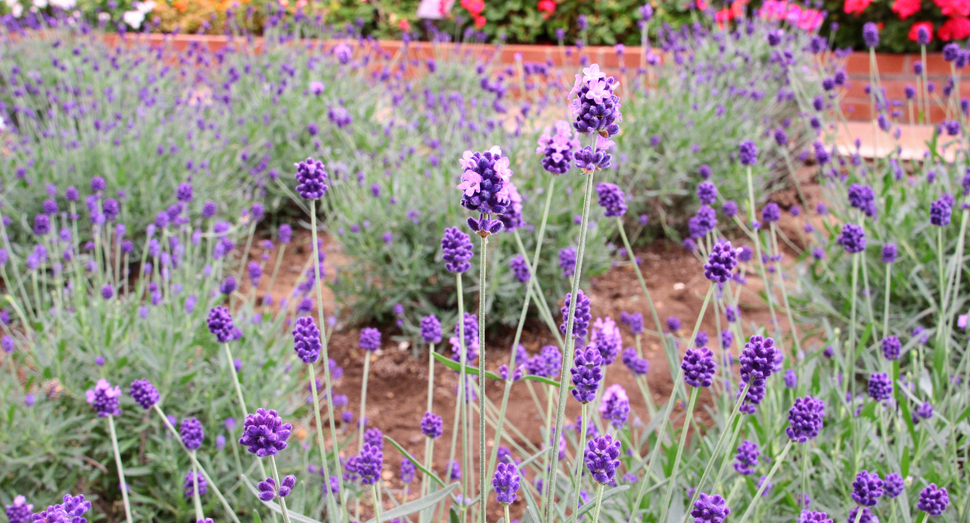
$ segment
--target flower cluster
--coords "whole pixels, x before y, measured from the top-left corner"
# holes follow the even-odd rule
[[[497,467],[492,480],[492,485],[497,497],[497,501],[502,504],[508,505],[514,502],[520,485],[520,477],[516,466],[512,464],[500,462]]]
[[[488,219],[487,215],[504,213],[510,202],[511,171],[508,157],[503,156],[498,146],[494,146],[484,153],[480,152],[465,151],[459,162],[463,170],[461,183],[457,187],[462,193],[461,206],[480,213],[479,220],[472,217],[468,219],[469,227],[474,231],[486,230],[491,233],[499,232],[502,227],[501,221]]]
[[[621,444],[619,440],[614,440],[610,434],[603,436],[594,438],[587,443],[587,447],[584,454],[584,461],[587,468],[595,481],[601,484],[611,483],[615,477],[617,468],[620,466],[619,456]]]
[[[469,236],[455,227],[451,227],[445,230],[445,234],[441,241],[442,248],[444,253],[443,258],[446,263],[446,268],[449,272],[456,273],[463,273],[470,269],[470,263],[468,263],[473,254],[473,247]]]
[[[575,352],[574,365],[570,370],[574,387],[570,392],[576,400],[583,404],[592,402],[595,398],[598,387],[603,377],[601,367],[604,362],[600,353],[596,348],[589,346],[584,349],[580,349]]]
[[[116,416],[121,413],[119,406],[121,393],[120,387],[116,386],[112,387],[107,380],[102,378],[98,380],[94,388],[86,391],[86,397],[87,403],[91,404],[100,417]]]
[[[786,433],[791,440],[796,442],[803,443],[817,436],[823,425],[823,419],[825,414],[824,403],[819,399],[808,396],[796,399],[788,414],[789,426],[786,430]]]
[[[568,96],[570,100],[569,109],[574,119],[572,127],[582,134],[598,133],[602,136],[609,137],[618,133],[619,129],[617,122],[622,121],[619,97],[613,93],[620,84],[612,77],[608,77],[602,72],[597,64],[593,64],[583,70],[583,75],[576,74],[576,81]]]
[[[311,316],[305,316],[297,319],[292,333],[294,340],[294,348],[300,360],[307,364],[312,364],[318,360],[321,348],[320,332]]]
[[[274,456],[280,451],[286,448],[288,439],[292,430],[292,424],[284,423],[276,410],[267,410],[260,408],[253,414],[248,414],[243,424],[243,436],[239,440],[239,444],[245,446],[249,452],[261,457]]]
[[[569,123],[563,120],[558,120],[552,129],[547,128],[539,138],[536,153],[543,155],[541,162],[543,168],[553,174],[563,174],[571,168],[572,153],[580,147],[579,139],[575,138]]]
[[[577,292],[578,298],[575,306],[572,336],[575,338],[584,338],[588,333],[589,323],[592,318],[590,311],[591,302],[581,289]],[[569,309],[572,297],[571,293],[567,293],[565,300],[564,305],[561,309],[563,323],[559,326],[562,334],[566,335],[566,331],[568,320]]]

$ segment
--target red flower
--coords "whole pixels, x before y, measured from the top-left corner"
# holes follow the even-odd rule
[[[955,17],[965,17],[970,15],[970,0],[934,0],[934,3],[940,8],[941,12],[944,16]]]
[[[895,0],[891,10],[898,15],[901,20],[904,20],[910,16],[920,11],[921,7],[921,0]]]
[[[695,3],[697,9],[701,11],[706,11],[708,7],[707,1],[703,0],[696,0]]]
[[[863,13],[863,12],[870,4],[872,0],[845,0],[844,5],[844,12],[848,14],[853,14],[857,16]]]
[[[963,17],[955,17],[948,20],[938,29],[937,34],[942,41],[961,40],[970,37],[970,19]]]
[[[484,17],[480,16],[475,16],[474,19],[474,26],[477,28],[485,27],[483,26],[486,24],[486,20]]]
[[[544,16],[546,19],[554,13],[556,9],[556,3],[552,0],[539,0],[538,5],[538,11],[545,13]]]
[[[485,5],[483,0],[461,0],[462,7],[466,9],[471,14],[473,18],[478,18],[484,9]],[[481,24],[484,25],[484,22]]]
[[[918,31],[921,27],[925,27],[932,42],[934,29],[932,22],[917,22],[912,25],[908,33],[908,37],[911,41],[918,42]]]

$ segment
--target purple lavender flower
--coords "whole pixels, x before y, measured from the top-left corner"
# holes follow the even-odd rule
[[[439,437],[443,434],[443,426],[441,417],[431,412],[426,412],[421,421],[421,430],[424,435],[429,438],[435,439]]]
[[[876,472],[869,472],[864,470],[857,474],[856,479],[852,482],[853,490],[851,495],[852,499],[861,506],[866,507],[871,507],[878,504],[878,498],[883,495],[884,482]]]
[[[180,436],[185,447],[190,450],[196,450],[200,448],[204,440],[204,433],[202,425],[196,417],[190,417],[182,420],[180,427]]]
[[[436,344],[441,342],[441,328],[440,321],[432,314],[421,319],[420,326],[422,339],[428,344]]]
[[[705,276],[713,282],[720,283],[725,283],[731,278],[732,272],[738,262],[738,253],[739,249],[734,249],[730,241],[723,240],[716,243],[713,247],[708,259],[708,263],[704,264]]]
[[[684,382],[694,387],[708,387],[713,383],[712,379],[716,369],[712,351],[706,347],[700,348],[691,348],[687,350],[683,359],[681,367],[684,373]]]
[[[932,516],[939,516],[945,511],[949,503],[949,496],[946,487],[939,487],[935,484],[929,484],[920,494],[918,504],[918,509]]]
[[[132,382],[130,392],[132,397],[143,409],[147,410],[153,407],[160,399],[159,391],[146,379],[140,379]]]
[[[739,160],[742,165],[747,166],[756,165],[758,152],[756,145],[751,141],[744,141],[739,146]]]
[[[383,454],[380,449],[365,443],[359,455],[351,457],[347,462],[346,469],[351,472],[356,474],[360,477],[362,485],[372,485],[380,480],[381,473],[383,466]]]
[[[619,457],[621,441],[613,439],[610,434],[601,437],[597,437],[588,442],[584,454],[584,462],[594,481],[604,485],[614,481],[617,469],[620,465]]]
[[[121,413],[119,406],[121,392],[119,386],[112,387],[107,380],[102,378],[98,380],[94,389],[86,390],[86,397],[87,403],[91,404],[100,417],[116,416]]]
[[[877,208],[875,202],[875,194],[872,188],[868,185],[852,184],[848,190],[848,198],[851,207],[858,209],[864,213],[868,217],[873,217],[877,215]]]
[[[924,402],[919,406],[913,414],[913,418],[914,424],[919,422],[919,420],[924,420],[929,419],[933,417],[934,411],[932,404],[929,402]]]
[[[868,391],[871,398],[876,401],[884,401],[892,397],[893,391],[893,385],[891,379],[887,373],[871,373],[868,384]]]
[[[294,340],[294,348],[300,360],[307,364],[312,364],[318,360],[321,348],[320,333],[312,317],[306,316],[297,319],[296,324],[292,332]]]
[[[562,356],[558,348],[551,345],[543,346],[539,354],[533,355],[526,363],[526,369],[529,374],[552,379],[558,376],[562,360]]]
[[[410,460],[410,459],[406,457],[401,460],[400,471],[400,475],[402,482],[407,484],[412,483],[414,479],[416,474],[416,468],[415,463]]]
[[[847,519],[847,523],[879,523],[878,518],[872,514],[868,507],[855,507],[850,511]],[[858,515],[861,510],[862,515]]]
[[[841,245],[847,253],[855,253],[864,252],[866,245],[865,233],[862,227],[854,224],[844,224],[842,231],[836,243]]]
[[[580,149],[580,141],[573,136],[573,132],[569,123],[563,120],[558,120],[554,126],[555,134],[552,129],[547,128],[539,139],[536,154],[543,154],[542,166],[545,170],[553,174],[563,174],[570,169],[573,151]]]
[[[493,476],[492,483],[498,502],[504,505],[509,505],[515,501],[516,497],[516,493],[520,486],[520,477],[517,467],[513,464],[499,462]]]
[[[459,464],[455,461],[450,461],[448,469],[449,480],[460,480],[462,477],[462,472]]]
[[[509,267],[512,271],[514,276],[519,283],[526,283],[531,279],[531,275],[525,259],[520,253],[514,257],[509,263]]]
[[[446,263],[445,267],[449,272],[458,273],[464,273],[471,267],[469,262],[473,253],[473,247],[469,236],[455,227],[446,229],[441,242],[444,254],[443,258]]]
[[[801,513],[797,523],[833,523],[833,521],[825,512],[804,510]]]
[[[50,223],[50,219],[47,215],[43,214],[39,214],[34,217],[34,222],[33,231],[35,235],[40,236],[45,236],[50,233],[51,229]]]
[[[618,428],[623,426],[627,421],[630,411],[629,399],[625,391],[620,384],[615,384],[606,389],[599,405],[599,411],[603,419],[610,421],[614,427]]]
[[[237,287],[237,283],[234,277],[228,275],[220,286],[220,292],[224,295],[230,295]]]
[[[591,346],[597,349],[601,354],[604,366],[613,364],[622,347],[622,337],[619,329],[611,318],[598,318],[595,320],[590,339]]]
[[[890,360],[898,360],[901,354],[902,344],[896,335],[891,335],[882,340],[881,347],[882,352],[885,357]]]
[[[952,197],[948,199],[949,195],[945,195],[932,203],[930,210],[930,221],[932,225],[941,227],[949,225],[952,213]]]
[[[766,204],[762,211],[762,222],[769,223],[779,221],[781,216],[780,209],[777,203],[771,202]]]
[[[824,404],[822,400],[809,396],[796,399],[788,414],[789,426],[786,430],[786,433],[791,440],[800,443],[804,443],[811,439],[814,439],[822,428],[824,415],[825,415]]]
[[[17,495],[13,501],[13,505],[5,505],[6,509],[6,514],[10,523],[30,523],[32,520],[32,515],[33,505],[26,503],[26,498],[22,495]]]
[[[697,211],[695,215],[688,222],[689,233],[692,238],[702,238],[708,233],[714,231],[717,225],[716,211],[712,208],[703,204]]]
[[[286,448],[286,442],[292,430],[292,424],[284,423],[276,410],[266,410],[259,407],[255,414],[248,414],[243,424],[243,436],[239,440],[239,444],[245,446],[249,452],[261,457],[272,456]]]
[[[648,360],[638,357],[636,349],[630,347],[623,351],[622,361],[627,368],[636,376],[641,376],[647,374],[649,371],[649,364]]]
[[[893,499],[899,496],[903,491],[905,487],[904,479],[898,473],[891,473],[886,475],[884,482],[884,486],[885,494],[888,498]]]
[[[573,128],[581,134],[598,133],[602,136],[609,137],[618,133],[619,127],[616,122],[622,121],[620,110],[620,99],[614,93],[619,84],[613,77],[607,77],[605,73],[601,72],[598,64],[593,64],[583,70],[583,75],[576,74],[576,81],[568,96],[570,100],[569,109],[574,119]]]
[[[562,276],[565,278],[569,278],[574,275],[577,261],[577,255],[576,250],[570,247],[566,247],[559,251],[559,266],[562,272]]]
[[[326,184],[328,177],[323,163],[309,157],[304,161],[293,164],[297,171],[295,177],[297,182],[296,191],[303,198],[309,200],[321,199],[328,189]]]
[[[883,244],[882,251],[882,261],[885,263],[894,263],[897,257],[897,248],[895,244],[891,243]]]
[[[641,313],[628,313],[625,311],[621,311],[621,322],[626,324],[630,327],[631,333],[635,336],[643,333],[643,318]]]
[[[196,482],[198,482],[198,492],[200,497],[207,493],[208,484],[203,475],[198,472],[190,472],[187,473],[183,486],[185,490],[185,498],[192,498],[194,495]]]
[[[383,450],[384,444],[383,434],[381,430],[377,428],[372,428],[366,430],[363,436],[364,442],[379,450]]]
[[[733,467],[739,474],[745,475],[749,475],[753,473],[753,468],[759,464],[760,451],[755,443],[745,439],[738,448]]]
[[[701,204],[711,206],[715,204],[717,199],[718,191],[713,182],[707,181],[699,183],[696,193]]]
[[[360,331],[359,341],[359,345],[361,349],[372,352],[381,348],[381,332],[375,328],[365,328]]]
[[[485,215],[504,213],[510,202],[509,187],[512,175],[509,159],[503,156],[498,146],[494,146],[485,153],[466,150],[459,162],[463,170],[462,181],[457,187],[462,193],[461,205],[467,209],[481,213],[479,219],[469,218],[468,222],[472,231],[479,231],[484,228],[493,234],[501,229],[502,223],[496,220],[490,222]]]
[[[588,333],[589,323],[592,317],[590,313],[590,300],[581,289],[578,292],[578,297],[574,312],[574,320],[572,336],[575,338],[584,338]],[[571,293],[567,293],[561,312],[563,321],[560,327],[562,334],[566,335],[570,302],[572,297]]]
[[[296,479],[295,475],[287,475],[281,482],[279,489],[277,489],[275,480],[270,476],[256,485],[259,492],[259,497],[262,501],[267,502],[271,501],[277,497],[287,497],[295,485]]]
[[[753,335],[745,345],[739,359],[741,365],[740,370],[742,380],[753,385],[762,385],[766,379],[772,375],[783,357],[781,351],[775,346],[773,338]]]
[[[571,381],[575,387],[571,391],[574,398],[582,404],[590,403],[595,399],[598,388],[603,377],[602,372],[603,359],[599,351],[594,346],[589,346],[584,349],[580,349],[575,352],[574,365],[570,370],[572,376]]]
[[[787,389],[793,389],[797,387],[798,379],[797,373],[792,369],[787,369],[784,376],[784,382]]]
[[[86,519],[82,517],[90,508],[91,504],[89,501],[85,501],[83,495],[79,495],[75,497],[65,494],[62,500],[62,503],[49,506],[44,510],[32,516],[34,522],[39,523],[85,523]]]
[[[211,333],[216,336],[218,342],[225,343],[234,339],[233,332],[235,328],[233,322],[232,317],[227,308],[218,306],[210,310],[207,320],[208,327]]]
[[[695,502],[693,510],[691,510],[690,515],[695,518],[695,523],[722,523],[731,512],[730,508],[726,506],[725,500],[720,495],[709,495],[705,493],[701,493]]]
[[[675,316],[671,316],[666,319],[666,323],[668,328],[671,332],[675,332],[679,331],[682,325],[680,319]]]
[[[879,31],[877,25],[872,22],[867,22],[863,27],[863,38],[867,47],[874,48],[879,46]]]
[[[609,183],[599,183],[596,187],[599,205],[604,209],[604,213],[606,217],[622,217],[628,209],[625,203],[625,195],[617,185]]]

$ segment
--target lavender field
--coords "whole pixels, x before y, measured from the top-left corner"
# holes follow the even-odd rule
[[[970,213],[969,101],[958,96],[970,49],[952,42],[944,50],[954,76],[936,87],[919,64],[902,100],[888,99],[875,72],[865,89],[878,111],[871,133],[899,141],[902,126],[942,107],[948,116],[918,154],[898,146],[887,156],[863,157],[863,145],[835,146],[848,127],[838,102],[848,87],[843,52],[773,2],[725,25],[701,11],[683,28],[657,24],[650,4],[639,9],[643,60],[631,67],[621,44],[604,56],[585,47],[586,20],[576,20],[580,40],[549,49],[547,61],[501,60],[501,47],[481,46],[479,34],[447,35],[429,26],[392,53],[353,26],[339,27],[284,10],[267,12],[264,36],[250,34],[251,10],[227,16],[224,47],[113,31],[115,20],[86,20],[52,6],[3,18],[0,46],[0,498],[10,523],[111,521],[438,522],[638,522],[957,523],[970,519],[970,362],[965,241]],[[867,23],[863,35],[870,50],[879,45],[878,28]],[[420,404],[423,416],[404,415],[405,405]]]

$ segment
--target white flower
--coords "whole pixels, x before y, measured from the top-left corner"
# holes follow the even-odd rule
[[[148,0],[150,1],[140,2],[138,1],[132,2],[132,7],[143,14],[147,14],[153,11],[156,5],[157,5],[155,1]]]
[[[0,118],[0,131],[2,131],[6,129],[6,123],[3,117],[1,115]]]
[[[123,14],[122,18],[124,22],[134,29],[139,29],[145,18],[145,14],[140,11],[127,11]]]
[[[66,11],[75,7],[77,2],[74,0],[49,0],[50,5],[53,7],[59,8]]]
[[[105,12],[101,12],[99,13],[98,14],[98,20],[101,22],[106,22],[110,20],[111,16],[109,13]]]
[[[21,16],[23,12],[23,7],[20,3],[16,3],[11,7],[11,11],[14,17],[17,18],[21,17]]]
[[[33,0],[33,5],[38,8],[43,8],[47,7],[48,3],[48,0]]]

